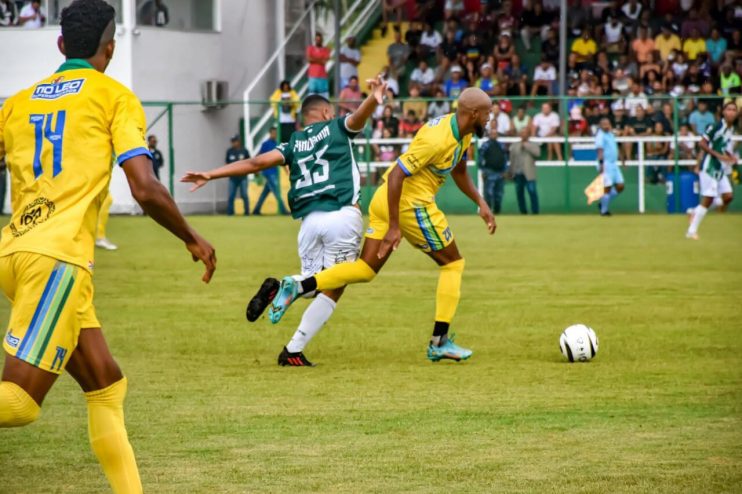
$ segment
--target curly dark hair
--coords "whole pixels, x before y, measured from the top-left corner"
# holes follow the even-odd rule
[[[67,58],[76,58],[87,59],[93,57],[97,51],[106,28],[115,17],[115,9],[103,0],[77,0],[62,10],[60,24]]]
[[[321,95],[317,94],[312,94],[307,97],[304,100],[301,107],[301,111],[302,115],[306,115],[310,111],[314,109],[315,107],[323,105],[330,105],[330,101],[326,98]]]

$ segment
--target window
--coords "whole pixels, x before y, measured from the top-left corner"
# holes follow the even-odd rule
[[[199,31],[212,31],[216,30],[214,12],[215,0],[136,0],[136,12],[137,24],[141,26],[153,26],[178,30]]]

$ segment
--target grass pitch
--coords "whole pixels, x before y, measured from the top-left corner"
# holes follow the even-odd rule
[[[274,360],[299,321],[305,302],[298,303],[277,327],[263,319],[251,325],[244,320],[245,303],[265,276],[296,272],[296,223],[284,218],[195,218],[191,221],[217,246],[219,269],[211,286],[200,284],[201,268],[192,264],[178,242],[144,218],[113,218],[109,230],[120,251],[97,253],[96,303],[110,346],[131,382],[126,409],[129,435],[138,457],[146,493],[343,492],[385,493],[392,492],[740,492],[742,488],[742,262],[742,216],[710,214],[702,226],[700,242],[684,240],[685,218],[664,216],[570,217],[500,217],[498,234],[490,239],[478,217],[449,218],[467,262],[461,304],[452,328],[461,344],[476,351],[470,362],[430,364],[423,353],[432,325],[437,270],[431,260],[404,245],[372,284],[349,288],[329,324],[306,350],[317,369],[283,369]],[[87,444],[85,402],[72,379],[64,375],[47,398],[39,421],[24,429],[0,430],[0,491],[4,493],[105,493],[106,482]],[[600,339],[599,355],[589,364],[566,364],[557,348],[561,329],[578,321],[594,326]],[[0,319],[7,320],[8,304],[0,302]]]

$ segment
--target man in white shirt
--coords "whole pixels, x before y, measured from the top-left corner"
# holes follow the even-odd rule
[[[357,67],[360,63],[361,59],[361,52],[355,47],[356,41],[354,36],[349,36],[346,41],[346,46],[342,47],[340,51],[340,68],[341,88],[345,88],[348,84],[350,78],[354,76],[358,77],[358,71]]]
[[[496,126],[497,134],[503,136],[509,136],[514,135],[514,128],[510,116],[501,109],[498,103],[492,106],[492,111],[490,120],[487,125],[487,131],[494,125]]]
[[[418,67],[413,71],[410,77],[410,80],[419,84],[421,88],[421,94],[424,96],[429,96],[433,93],[431,91],[435,78],[435,73],[428,65],[427,61],[423,59],[419,63]]]
[[[425,28],[422,34],[420,42],[420,45],[423,50],[423,57],[437,52],[438,48],[443,43],[443,38],[441,34],[434,29],[433,25],[426,21]]]
[[[561,122],[558,114],[552,111],[552,106],[548,103],[542,104],[542,111],[534,116],[532,120],[532,126],[533,134],[539,137],[551,137],[559,135]],[[562,160],[562,145],[558,142],[551,142],[547,144],[547,159],[551,161],[555,152],[557,160]]]
[[[21,10],[19,17],[19,23],[25,28],[35,29],[43,27],[46,21],[46,13],[41,6],[41,2],[38,0],[33,0],[25,5]]]
[[[552,95],[553,84],[557,77],[556,67],[546,58],[542,57],[541,63],[535,67],[531,95],[535,97],[538,93]]]
[[[626,97],[624,100],[624,108],[627,110],[630,117],[636,117],[636,108],[640,106],[646,109],[649,107],[649,102],[645,93],[643,93],[639,83],[636,79],[632,84],[630,93]]]

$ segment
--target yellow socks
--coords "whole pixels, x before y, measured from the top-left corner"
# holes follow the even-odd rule
[[[316,289],[320,291],[336,289],[349,284],[369,282],[375,277],[376,273],[364,260],[359,259],[351,263],[341,263],[334,266],[315,275],[315,279],[317,285]]]
[[[440,322],[450,323],[454,317],[460,297],[461,282],[465,264],[464,258],[440,267],[439,279],[436,294],[436,310],[435,321]]]
[[[40,413],[40,406],[23,389],[14,383],[7,381],[2,381],[0,384],[0,428],[17,427],[23,426],[31,423],[37,419]]]
[[[128,439],[124,421],[123,404],[127,388],[127,381],[125,377],[113,384],[103,389],[85,393],[88,406],[88,423],[89,437],[92,448],[102,467],[115,494],[137,494],[142,492],[142,487],[134,454]]]

